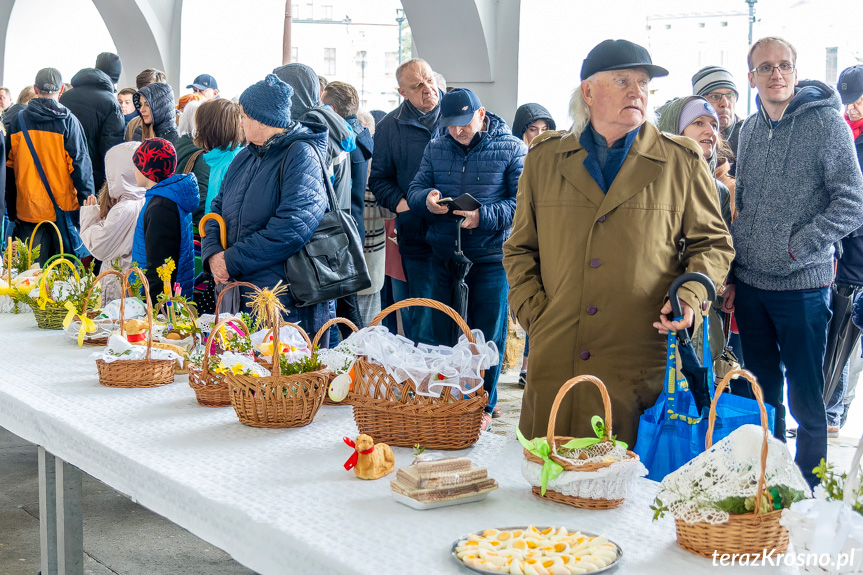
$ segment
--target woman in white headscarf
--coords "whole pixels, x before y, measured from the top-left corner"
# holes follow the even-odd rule
[[[80,209],[80,234],[85,245],[94,257],[102,262],[100,272],[117,266],[124,271],[131,267],[131,258],[135,228],[139,213],[144,204],[146,190],[136,184],[132,157],[140,142],[125,142],[115,146],[108,151],[105,158],[106,180],[97,200],[95,196],[89,196]],[[121,296],[120,284],[115,281],[103,282],[103,304]]]

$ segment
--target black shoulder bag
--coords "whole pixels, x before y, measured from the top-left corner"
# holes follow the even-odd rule
[[[17,114],[22,133],[30,152],[37,171],[55,210],[56,224],[60,232],[66,253],[75,255],[81,258],[90,255],[81,238],[78,229],[74,224],[69,213],[60,208],[53,194],[43,168],[31,139],[24,115],[24,109]]]
[[[319,150],[313,145],[309,144],[319,161],[326,188],[329,208],[309,241],[295,254],[285,262],[285,273],[289,283],[289,289],[297,306],[304,307],[340,298],[369,288],[371,284],[357,227],[352,217],[338,208],[332,183],[326,173],[325,162]],[[287,156],[287,151],[279,171],[279,190],[281,196],[282,176]]]

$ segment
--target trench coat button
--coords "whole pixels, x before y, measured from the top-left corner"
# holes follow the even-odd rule
[[[593,268],[597,268],[601,266],[601,261],[597,258],[592,258],[590,262],[590,266]]]
[[[602,216],[600,216],[597,220],[598,223],[602,223],[606,221],[606,216],[604,215]]]
[[[589,305],[586,310],[589,316],[590,315],[595,315],[599,309],[595,306],[593,305]]]
[[[580,353],[580,358],[583,360],[588,360],[590,356],[590,352],[587,350],[585,350]]]

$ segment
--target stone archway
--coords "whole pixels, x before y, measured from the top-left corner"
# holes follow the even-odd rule
[[[520,0],[437,0],[433,3],[426,0],[401,0],[411,26],[416,53],[446,78],[449,86],[470,88],[476,92],[486,108],[510,122],[517,106],[518,84],[518,44],[519,40]]]

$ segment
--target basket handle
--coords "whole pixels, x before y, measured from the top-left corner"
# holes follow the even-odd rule
[[[767,414],[763,399],[763,392],[754,375],[747,370],[739,369],[729,372],[716,388],[714,397],[711,403],[705,446],[709,450],[713,444],[712,439],[716,417],[716,407],[720,396],[729,385],[732,378],[741,376],[748,380],[754,396],[758,403],[760,414],[760,419],[763,435],[760,457],[760,472],[756,494],[754,514],[759,515],[762,497],[767,496],[772,502],[772,498],[766,491],[766,466],[768,451],[768,445],[769,427]]]
[[[44,293],[43,302],[47,302],[49,297],[47,292],[46,283],[50,271],[61,264],[65,264],[71,269],[74,276],[77,281],[80,281],[80,276],[76,267],[68,260],[64,258],[58,258],[49,265],[42,274],[39,281],[39,297],[42,298]],[[44,309],[44,305],[40,303],[40,308]]]
[[[47,220],[43,220],[36,225],[30,237],[28,248],[28,269],[32,264],[32,247],[36,232],[42,224],[48,223],[54,228],[57,234],[59,241],[60,249],[60,253],[63,254],[64,252],[63,240],[62,235],[57,225],[53,221]]]
[[[120,278],[121,288],[124,293],[126,288],[126,279],[122,273],[112,269],[110,269],[100,273],[94,280],[92,284],[85,294],[85,298],[82,311],[81,309],[81,316],[85,316],[88,310],[88,306],[92,290],[96,287],[101,280],[110,275],[115,275]],[[122,309],[124,299],[122,296],[120,299]]]
[[[225,284],[226,287],[220,292],[216,301],[214,324],[219,322],[219,312],[224,294],[231,289],[242,286],[251,288],[255,291],[259,292],[260,288],[248,282],[235,281]]]
[[[355,333],[359,330],[354,323],[347,319],[338,317],[330,320],[323,324],[316,334],[311,344],[311,350],[318,346],[320,340],[330,327],[337,324],[342,324],[346,325]]]
[[[398,310],[414,306],[427,307],[441,311],[448,315],[454,321],[463,332],[470,343],[475,343],[475,340],[468,325],[462,317],[452,308],[436,300],[421,298],[408,298],[392,305],[380,312],[372,321],[368,327],[379,325],[384,318],[391,313]]]
[[[127,270],[123,276],[128,286],[128,280],[132,273],[135,273],[142,283],[146,303],[148,324],[147,339],[147,347],[145,359],[149,360],[152,347],[153,315],[152,301],[150,296],[149,283],[143,272],[138,267],[134,267]],[[122,303],[126,296],[124,292],[121,302],[119,321],[120,323],[120,332],[121,336],[125,336],[124,321],[124,307]]]
[[[196,338],[195,330],[197,329],[197,323],[198,317],[194,306],[189,304],[190,302],[181,300],[175,296],[173,296],[160,303],[158,308],[156,310],[156,314],[164,308],[167,308],[167,302],[171,302],[175,304],[183,305],[189,311],[190,319],[192,323],[192,333],[193,343],[196,339],[200,342],[200,338]],[[167,309],[166,314],[167,316]]]
[[[245,329],[247,337],[251,335],[248,326],[239,318],[229,318],[215,324],[207,339],[206,338],[203,365],[203,373],[206,378],[209,374],[209,367],[210,349],[219,330],[225,325],[232,322],[238,323]]]
[[[570,379],[561,387],[556,396],[552,407],[549,419],[546,439],[552,447],[556,450],[554,442],[557,412],[562,402],[564,397],[569,390],[581,382],[589,382],[594,384],[599,390],[602,397],[604,412],[605,433],[602,441],[610,440],[612,433],[612,417],[611,404],[607,389],[603,383],[599,378],[588,375],[580,375]]]
[[[219,215],[211,212],[203,216],[199,222],[198,230],[201,237],[202,238],[206,237],[205,224],[210,220],[215,220],[219,226],[220,234],[220,243],[223,249],[227,249],[226,230],[226,224],[223,218]]]
[[[81,260],[76,256],[72,254],[55,254],[48,259],[45,263],[46,267],[55,260],[63,258],[68,259],[72,261],[79,267],[82,273],[86,273],[86,268]]]

